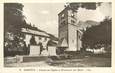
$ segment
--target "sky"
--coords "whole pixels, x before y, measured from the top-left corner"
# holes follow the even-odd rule
[[[64,3],[28,3],[26,4],[22,4],[24,5],[23,12],[24,10],[24,14],[26,17],[26,21],[29,23],[33,24],[40,29],[52,34],[56,36],[58,36],[58,13],[64,9]]]
[[[24,5],[23,12],[26,18],[27,23],[32,23],[30,24],[34,25],[40,29],[52,34],[58,37],[58,13],[59,13],[64,9],[64,5],[67,3],[24,3],[26,4],[22,4]],[[107,16],[111,17],[112,16],[111,13],[111,4],[109,3],[102,3],[101,5],[96,8],[96,10],[90,10],[83,8],[79,8],[78,11],[78,18],[80,21],[84,21],[91,20],[99,22],[104,20],[103,19]]]
[[[111,17],[112,17],[112,10],[111,3],[106,3],[108,2],[104,3],[103,3],[99,6],[97,6],[96,10],[90,10],[83,8],[79,8],[78,11],[78,19],[82,21],[93,20],[93,21],[97,21],[98,22],[103,21],[104,18],[108,16]]]

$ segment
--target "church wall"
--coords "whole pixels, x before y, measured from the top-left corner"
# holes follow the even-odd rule
[[[68,29],[68,34],[69,46],[68,50],[71,51],[77,51],[77,41],[76,43],[77,39],[76,32],[76,27],[70,24],[67,26],[69,26]]]

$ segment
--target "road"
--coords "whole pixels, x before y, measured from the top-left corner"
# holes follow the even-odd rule
[[[111,67],[111,58],[107,58],[97,57],[84,57],[86,58],[76,59],[71,59],[61,60],[57,60],[53,61],[55,60],[50,60],[50,59],[46,61],[35,62],[31,62],[19,63],[15,63],[5,64],[5,67]]]

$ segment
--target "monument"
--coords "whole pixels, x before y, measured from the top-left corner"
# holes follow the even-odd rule
[[[39,56],[40,54],[40,46],[31,45],[30,48],[30,52],[29,56]]]

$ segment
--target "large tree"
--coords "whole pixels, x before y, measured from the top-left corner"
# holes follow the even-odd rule
[[[16,55],[17,53],[17,51],[23,51],[23,50],[24,45],[25,47],[24,42],[21,38],[24,38],[24,36],[21,32],[21,27],[23,27],[26,23],[24,19],[23,10],[23,5],[19,3],[5,3],[4,6],[4,37],[5,35],[4,42],[4,56]]]
[[[21,25],[23,25],[24,21],[24,16],[22,12],[23,10],[23,5],[19,3],[5,3],[4,6],[4,26],[6,33],[7,31],[11,32],[15,32],[20,29]]]
[[[89,27],[91,28],[87,28],[83,35],[82,40],[84,45],[88,45],[88,46],[92,47],[97,44],[106,44],[107,46],[107,44],[111,45],[111,19],[107,18],[103,21],[99,23],[101,24],[100,25]]]

